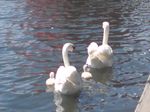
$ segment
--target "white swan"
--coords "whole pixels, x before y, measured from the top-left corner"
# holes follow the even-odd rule
[[[50,72],[49,77],[46,81],[46,85],[49,86],[53,86],[55,82],[55,77],[54,79],[55,75],[54,72]]]
[[[81,75],[82,78],[85,79],[91,79],[92,78],[92,74],[90,73],[90,69],[86,63],[83,67],[83,73]]]
[[[92,68],[97,68],[99,69],[105,67],[111,67],[112,65],[112,59],[113,51],[112,49],[108,44],[109,28],[109,23],[107,22],[103,22],[103,27],[104,31],[103,36],[103,40],[102,45],[98,46],[97,43],[93,42],[88,46],[88,57],[86,63],[87,64]]]
[[[75,67],[70,65],[68,57],[68,51],[73,51],[74,47],[75,46],[71,43],[66,43],[63,47],[62,51],[62,55],[64,64],[64,66],[60,66],[57,71],[56,73],[55,82],[55,86],[54,84],[55,90],[56,92],[60,92],[61,94],[70,95],[74,94],[79,93],[82,87],[82,81],[81,77],[78,73]]]

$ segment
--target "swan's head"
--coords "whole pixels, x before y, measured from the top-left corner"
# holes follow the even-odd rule
[[[103,29],[109,28],[109,22],[103,22],[103,26],[102,24]]]
[[[51,78],[55,78],[55,76],[54,72],[50,72],[49,77]]]
[[[67,49],[65,50],[70,51],[72,52],[75,48],[74,44],[70,43],[66,43],[65,45],[64,43],[63,49]]]
[[[90,54],[97,50],[98,46],[97,43],[93,42],[91,43],[90,44],[87,49],[88,53],[89,54]]]
[[[81,74],[81,76],[83,79],[87,79],[87,80],[92,78],[92,74],[90,72],[90,68],[88,64],[85,64],[83,67],[84,72]]]
[[[89,72],[90,70],[90,66],[89,68],[88,64],[85,64],[83,67],[84,72]]]

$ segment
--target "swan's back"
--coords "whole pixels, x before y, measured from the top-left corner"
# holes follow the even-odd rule
[[[107,45],[103,45],[99,46],[99,47],[96,53],[97,58],[104,64],[104,68],[106,66],[107,67],[111,67],[112,66],[112,62],[113,50],[112,49],[109,45],[105,44]]]
[[[108,45],[106,44],[107,45],[102,45],[98,47],[96,51],[95,51],[89,55],[87,60],[86,63],[87,64],[91,66],[92,68],[96,68],[111,67],[112,65],[112,58],[113,52],[112,48]]]
[[[82,81],[81,77],[77,71],[75,67],[71,66],[70,66],[65,69],[69,70],[67,71],[68,72],[66,73],[71,75],[67,75],[67,79],[65,84],[64,82],[63,90],[65,94],[70,94],[70,95],[79,93],[82,87]]]
[[[105,44],[106,45],[102,45],[98,47],[97,52],[101,54],[104,54],[110,56],[113,54],[113,50],[112,49],[109,45]]]
[[[79,84],[81,81],[81,77],[74,66],[68,66],[70,67],[66,67],[67,71],[67,75],[68,73],[67,78],[77,84]]]
[[[60,66],[58,70],[57,70],[55,82],[55,91],[61,92],[63,94],[75,94],[79,92],[82,86],[82,82],[81,77],[78,73],[75,67],[71,66],[66,67],[62,66],[61,67]]]

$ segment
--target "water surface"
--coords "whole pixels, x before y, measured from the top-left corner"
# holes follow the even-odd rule
[[[0,2],[0,61],[0,111],[11,112],[55,112],[53,111],[60,112],[133,112],[135,108],[140,95],[141,95],[145,82],[149,74],[150,66],[149,67],[150,59],[150,31],[150,12],[149,14],[150,4],[148,0],[131,0],[129,1],[121,0],[62,0],[2,0]],[[50,71],[56,71],[59,66],[62,65],[61,49],[64,43],[71,42],[76,45],[76,51],[69,56],[72,64],[77,67],[79,72],[82,73],[82,67],[86,60],[87,54],[86,47],[93,41],[101,45],[102,39],[102,21],[110,21],[110,34],[109,43],[114,51],[114,58],[113,56],[114,63],[112,69],[102,71],[100,76],[96,77],[97,80],[84,81],[84,87],[79,97],[77,98],[62,96],[48,91],[45,85],[45,81],[48,77]]]

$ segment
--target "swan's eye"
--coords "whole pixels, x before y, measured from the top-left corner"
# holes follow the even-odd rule
[[[72,46],[73,50],[75,50],[75,46]]]

